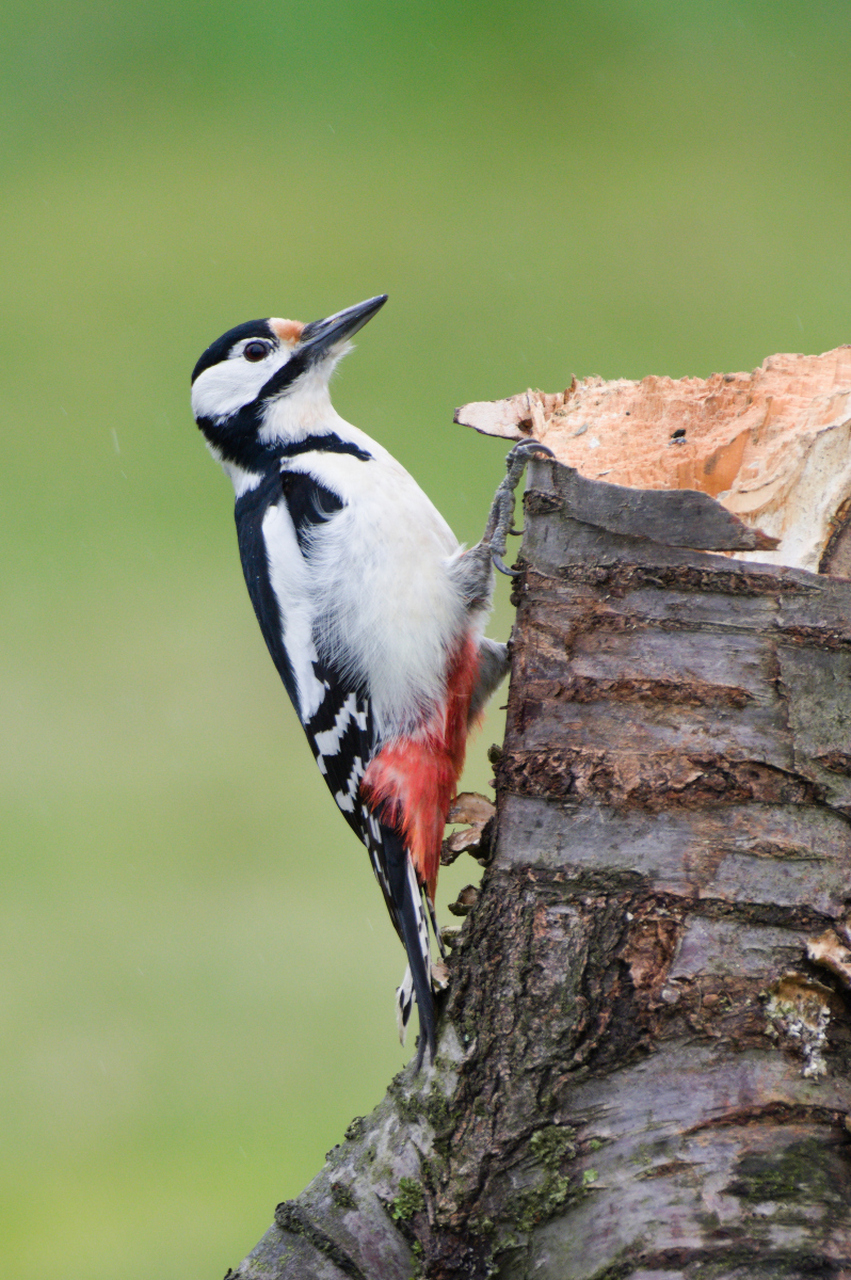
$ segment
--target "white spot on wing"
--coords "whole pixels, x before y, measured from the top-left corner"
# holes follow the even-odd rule
[[[355,757],[352,763],[352,770],[347,785],[346,792],[337,792],[334,797],[335,801],[343,813],[354,813],[355,805],[359,785],[365,771],[365,767],[361,757]]]
[[[340,745],[349,723],[356,715],[356,695],[351,692],[342,705],[331,729],[319,732],[313,737],[320,756],[334,756],[338,754]]]

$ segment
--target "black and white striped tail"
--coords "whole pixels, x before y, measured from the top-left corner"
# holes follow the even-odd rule
[[[366,826],[365,840],[376,876],[382,888],[391,918],[405,948],[408,961],[408,969],[396,994],[398,1027],[403,1044],[414,1001],[418,1004],[420,1027],[414,1073],[419,1071],[427,1052],[430,1063],[434,1061],[436,1046],[436,1022],[431,980],[431,963],[427,914],[411,859],[402,839],[395,830],[370,813]]]

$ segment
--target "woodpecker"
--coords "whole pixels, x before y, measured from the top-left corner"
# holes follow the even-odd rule
[[[528,445],[513,450],[481,543],[465,551],[412,476],[378,443],[340,417],[331,404],[328,381],[339,359],[351,349],[350,340],[388,300],[383,294],[310,324],[276,318],[246,322],[226,332],[203,352],[192,374],[192,411],[206,443],[233,483],[238,544],[245,580],[263,637],[336,804],[368,852],[391,919],[407,953],[408,968],[397,994],[397,1013],[402,1040],[415,999],[421,1025],[415,1069],[434,1057],[436,1038],[428,920],[440,945],[434,902],[443,830],[464,760],[467,733],[507,670],[506,647],[482,635],[493,590],[493,561],[504,570],[501,557]]]

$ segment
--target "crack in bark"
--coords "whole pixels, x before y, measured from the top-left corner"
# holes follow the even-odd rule
[[[710,1117],[684,1131],[688,1135],[711,1130],[715,1130],[744,1125],[770,1124],[797,1125],[802,1123],[822,1125],[839,1129],[845,1137],[848,1132],[847,1123],[849,1112],[826,1107],[801,1103],[796,1104],[775,1101],[767,1103],[738,1108],[717,1117]]]
[[[565,680],[528,679],[524,687],[524,707],[561,701],[581,704],[604,700],[626,703],[662,704],[666,706],[719,708],[728,707],[742,709],[754,700],[753,694],[742,688],[694,680],[673,681],[661,679],[620,677],[616,678],[571,675]],[[525,725],[533,718],[521,711]]]
[[[353,1280],[368,1280],[368,1278],[344,1249],[328,1235],[312,1222],[297,1201],[291,1200],[279,1204],[275,1211],[275,1222],[281,1230],[305,1238],[317,1251],[325,1256],[346,1275]]]
[[[736,596],[810,596],[818,592],[819,587],[810,585],[803,576],[791,571],[781,572],[759,571],[738,561],[731,561],[736,567],[655,564],[651,567],[615,555],[608,564],[569,563],[555,573],[538,569],[521,558],[519,562],[524,575],[519,594],[534,587],[535,593],[549,588],[563,594],[565,586],[605,587],[608,593],[616,598],[646,587],[669,591]]]
[[[814,757],[816,762],[829,771],[851,778],[851,753],[837,750],[832,750]]]
[[[754,1236],[742,1236],[736,1243],[720,1248],[673,1248],[631,1253],[629,1260],[605,1267],[589,1276],[587,1280],[627,1280],[637,1272],[646,1273],[669,1271],[676,1274],[677,1280],[701,1280],[705,1277],[712,1277],[716,1280],[803,1280],[804,1276],[817,1280],[848,1280],[851,1256],[838,1256],[834,1253],[788,1249],[766,1248],[762,1240]]]
[[[561,798],[592,799],[617,809],[642,809],[650,813],[721,804],[782,804],[823,806],[847,819],[847,813],[826,803],[822,787],[805,775],[758,760],[734,759],[725,756],[671,751],[639,754],[584,748],[561,747],[503,752],[496,768],[498,789],[545,799]]]

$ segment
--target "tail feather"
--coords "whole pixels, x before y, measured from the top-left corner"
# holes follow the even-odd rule
[[[440,954],[442,960],[446,960],[446,950],[444,944],[440,927],[437,920],[435,906],[433,898],[426,887],[422,892],[428,911],[434,936],[437,943]]]
[[[411,857],[396,836],[404,862],[404,887],[401,894],[401,908],[399,912],[402,940],[407,954],[414,994],[419,1009],[420,1033],[418,1038],[415,1073],[419,1071],[427,1051],[430,1064],[434,1061],[436,1049],[436,1017],[431,982],[431,962],[427,920]]]
[[[420,1025],[415,1071],[420,1069],[426,1053],[433,1063],[436,1047],[436,1018],[431,982],[431,963],[428,919],[411,857],[398,831],[371,813],[364,833],[375,873],[383,892],[390,916],[406,951],[408,966],[405,977],[397,992],[397,1020],[403,1044],[414,998],[418,1006]]]

